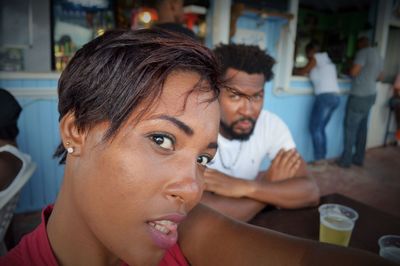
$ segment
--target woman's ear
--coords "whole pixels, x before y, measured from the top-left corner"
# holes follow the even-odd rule
[[[79,131],[76,125],[75,113],[69,112],[62,118],[59,125],[62,142],[69,155],[75,156],[79,156],[82,151],[82,146],[84,145],[86,137],[86,131]]]

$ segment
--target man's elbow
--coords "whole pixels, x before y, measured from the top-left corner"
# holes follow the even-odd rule
[[[307,193],[308,191],[308,198],[309,206],[316,206],[319,204],[320,198],[320,191],[318,186],[314,180],[310,183]]]

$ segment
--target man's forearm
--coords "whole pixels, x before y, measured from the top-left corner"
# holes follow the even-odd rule
[[[243,221],[248,221],[256,215],[260,211],[266,206],[266,204],[249,198],[234,198],[226,197],[215,194],[208,192],[204,192],[201,202],[206,205],[227,216]]]
[[[250,194],[249,192],[248,197],[258,201],[263,202],[284,208],[297,208],[317,205],[319,201],[319,190],[314,180],[307,177],[297,177],[275,182],[270,182],[262,180],[254,181],[248,184],[252,187]]]

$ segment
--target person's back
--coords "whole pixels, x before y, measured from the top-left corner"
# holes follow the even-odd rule
[[[12,154],[7,151],[0,151],[0,192],[8,188],[9,186],[16,177],[20,171],[22,167],[22,161],[18,158]],[[0,145],[0,148],[5,146]]]
[[[382,79],[382,72],[383,62],[376,48],[370,46],[368,38],[364,36],[359,38],[357,42],[357,47],[359,50],[357,53],[349,74],[353,77],[352,85],[346,106],[346,112],[344,124],[344,139],[343,152],[341,156],[337,161],[337,166],[344,168],[349,168],[353,164],[363,167],[367,138],[369,114],[370,110],[375,102],[376,96],[376,82]],[[354,145],[356,149],[353,156],[353,151]]]
[[[13,96],[9,92],[5,90],[0,88],[0,147],[17,147],[16,138],[19,132],[17,124],[18,119],[22,108]],[[2,148],[3,151],[0,152],[0,192],[6,189],[12,182],[18,174],[22,166],[21,160],[11,153],[6,149]]]
[[[355,76],[352,83],[352,88],[350,94],[358,96],[365,96],[372,95],[376,94],[376,82],[382,70],[383,64],[382,60],[376,47],[367,47],[360,50],[357,54],[354,63],[360,65],[361,69],[359,75]]]
[[[316,66],[310,71],[310,78],[313,84],[315,93],[317,95],[322,93],[326,93],[331,92],[338,93],[339,91],[337,76],[336,66],[332,62],[326,52],[322,52],[320,53],[315,53]]]

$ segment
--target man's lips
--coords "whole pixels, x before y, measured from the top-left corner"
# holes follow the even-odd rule
[[[175,245],[178,239],[178,231],[177,231],[179,223],[184,220],[186,216],[181,214],[173,214],[162,217],[148,221],[150,235],[155,245],[163,249],[168,249]]]
[[[245,119],[247,120],[242,120],[235,123],[235,127],[239,129],[246,130],[247,130],[253,127],[253,122],[250,120]]]

